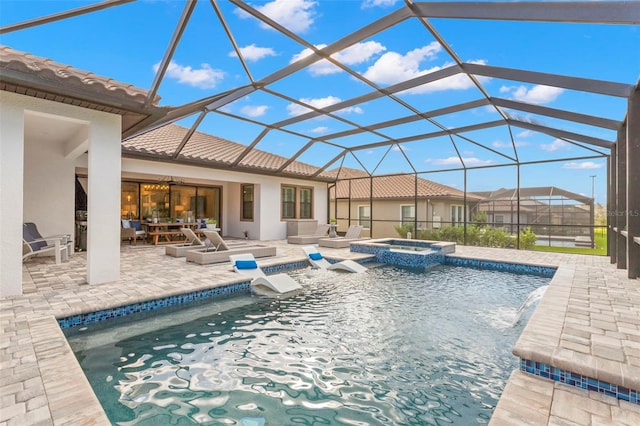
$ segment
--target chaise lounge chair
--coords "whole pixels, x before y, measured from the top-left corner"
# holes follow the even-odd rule
[[[322,247],[337,248],[345,248],[349,247],[350,243],[367,239],[368,238],[361,238],[360,235],[362,231],[363,227],[360,225],[351,225],[347,231],[344,237],[326,238],[322,238],[318,240],[318,245]]]
[[[60,264],[62,260],[67,261],[69,256],[68,245],[69,244],[65,236],[55,236],[44,238],[36,238],[31,232],[33,228],[29,226],[25,223],[23,226],[23,262],[36,255],[54,255],[56,264]],[[37,234],[40,235],[36,230]]]
[[[304,235],[292,236],[288,237],[287,242],[290,244],[316,244],[320,238],[327,237],[329,226],[328,224],[319,224],[314,234],[310,235]]]
[[[71,256],[73,253],[74,245],[74,241],[71,234],[61,234],[46,236],[41,235],[35,223],[31,222],[25,222],[23,225],[23,235],[25,230],[33,239],[40,239],[53,241],[56,238],[60,240],[62,245],[65,245],[67,248],[67,256]]]
[[[340,270],[359,273],[360,272],[364,272],[368,270],[366,267],[352,260],[347,259],[335,263],[331,263],[326,259],[322,255],[315,246],[308,246],[302,248],[313,268],[331,270]]]
[[[244,242],[234,244],[225,242],[220,236],[217,231],[202,231],[207,238],[206,247],[187,251],[186,254],[186,261],[201,264],[219,263],[229,261],[231,255],[245,253],[251,254],[255,257],[260,257],[275,256],[277,251],[275,246],[270,246],[254,244],[248,244]]]
[[[196,249],[200,249],[206,247],[205,242],[201,241],[199,237],[195,234],[193,230],[189,228],[181,228],[182,233],[186,236],[186,241],[182,243],[169,245],[165,247],[165,254],[170,256],[177,257],[184,257],[188,251]]]
[[[248,253],[243,254],[230,255],[228,259],[232,262],[233,268],[236,272],[251,278],[251,287],[257,293],[266,295],[275,293],[280,294],[285,294],[302,289],[301,285],[285,273],[281,273],[272,275],[266,275],[258,265],[253,255]]]

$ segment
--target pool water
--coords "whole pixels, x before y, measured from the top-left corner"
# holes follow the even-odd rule
[[[64,330],[73,349],[108,417],[115,424],[136,425],[185,424],[345,425],[450,424],[460,425],[487,424],[508,377],[518,363],[511,350],[524,325],[511,326],[518,308],[532,290],[549,283],[549,278],[439,265],[426,272],[390,267],[374,268],[363,274],[302,270],[290,274],[303,285],[303,292],[282,300],[244,295],[199,302],[186,308],[172,308],[165,314],[142,314]]]

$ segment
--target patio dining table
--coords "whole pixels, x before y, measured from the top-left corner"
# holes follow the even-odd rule
[[[196,229],[200,224],[196,222],[162,222],[158,223],[141,223],[146,228],[147,236],[151,237],[154,245],[157,245],[161,243],[171,243],[176,241],[183,234],[180,228],[187,228]],[[165,241],[160,241],[161,236]]]

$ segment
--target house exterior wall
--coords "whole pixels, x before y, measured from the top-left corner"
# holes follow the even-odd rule
[[[156,179],[167,176],[174,176],[191,182],[203,185],[213,185],[222,187],[222,211],[224,216],[222,233],[227,236],[240,238],[244,237],[244,230],[248,231],[250,239],[270,240],[286,238],[287,220],[281,220],[280,192],[282,183],[297,186],[313,187],[314,196],[313,209],[314,218],[320,223],[327,223],[327,187],[325,183],[230,171],[172,163],[126,158],[122,159],[122,171],[127,177],[136,178]],[[240,220],[241,202],[241,184],[255,184],[254,217],[254,222]]]
[[[20,95],[6,95],[1,91],[0,100],[0,235],[0,297],[21,294],[22,290],[22,231],[23,205],[22,201],[23,191],[24,147],[23,143],[24,135],[24,101]]]
[[[371,204],[372,208],[371,214],[373,225],[373,235],[370,229],[365,228],[361,235],[373,238],[398,237],[395,227],[401,224],[401,206],[415,206],[415,212],[418,223],[418,229],[430,229],[434,227],[450,225],[451,217],[451,205],[463,206],[462,200],[454,199],[419,199],[417,204],[412,200],[376,200]],[[350,210],[348,200],[339,200],[337,204],[338,232],[346,232],[350,224],[359,224],[359,206],[370,206],[369,200],[352,200]],[[330,203],[330,211],[334,212],[335,200]],[[474,203],[467,202],[467,211]]]
[[[1,132],[0,195],[3,207],[0,219],[1,242],[0,261],[0,292],[2,296],[22,293],[22,224],[26,221],[34,222],[43,236],[58,234],[74,234],[75,228],[74,204],[75,200],[74,159],[83,140],[73,140],[76,134],[53,142],[44,143],[36,133],[25,131],[25,117],[41,117],[65,124],[69,128],[75,129],[91,142],[90,127],[98,129],[93,135],[94,143],[120,146],[120,117],[116,115],[3,91],[0,100]],[[110,282],[119,278],[119,238],[102,240],[97,235],[87,249],[110,254],[106,257],[94,255],[94,260],[87,263],[87,273],[90,283]],[[119,195],[119,186],[104,189],[93,211],[109,211],[108,203],[114,194]],[[96,168],[103,172],[92,176],[90,170],[90,177],[99,182],[111,179],[109,175],[119,176],[119,169],[114,170],[108,166]],[[101,221],[100,233],[119,233],[119,223],[114,217],[113,221]],[[102,156],[96,163],[106,159]],[[97,226],[90,232],[97,232]],[[32,140],[27,134],[34,135]]]
[[[34,222],[43,236],[62,234],[74,234],[75,177],[73,160],[66,158],[59,144],[42,143],[37,140],[25,140],[24,171],[24,198],[23,203],[24,209],[23,222]]]

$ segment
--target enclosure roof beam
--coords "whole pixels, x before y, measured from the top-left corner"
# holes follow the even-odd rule
[[[613,142],[602,139],[576,133],[566,131],[523,121],[515,119],[509,119],[508,123],[514,126],[550,135],[559,138],[572,140],[610,149],[614,144]]]
[[[590,79],[538,72],[475,64],[466,62],[462,66],[463,70],[468,73],[489,77],[544,85],[611,96],[627,98],[630,94],[634,87],[633,85],[621,83]]]
[[[640,23],[640,2],[630,1],[594,2],[589,1],[575,2],[495,2],[491,3],[479,2],[415,2],[413,9],[420,17],[432,18],[526,21],[582,23],[627,24],[632,25]]]
[[[620,121],[562,110],[531,104],[500,98],[490,98],[491,102],[495,105],[502,107],[546,116],[559,119],[576,122],[617,131],[622,124]]]

